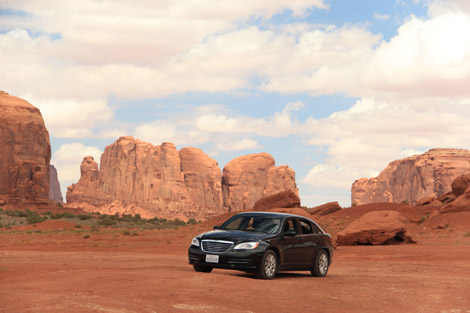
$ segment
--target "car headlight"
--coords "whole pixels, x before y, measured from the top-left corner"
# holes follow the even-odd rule
[[[195,236],[192,240],[191,245],[199,247],[200,245],[199,241]]]
[[[241,243],[235,246],[234,248],[235,250],[244,249],[249,249],[251,250],[257,248],[259,246],[259,242],[244,242],[246,243]]]

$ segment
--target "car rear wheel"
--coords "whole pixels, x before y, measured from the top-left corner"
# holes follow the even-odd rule
[[[195,271],[198,272],[210,273],[213,269],[212,267],[197,266],[195,265],[193,266]]]
[[[321,250],[318,254],[312,269],[311,268],[311,272],[312,276],[318,277],[322,277],[326,276],[327,273],[329,268],[329,258],[327,253],[323,250]]]
[[[275,277],[278,269],[278,263],[276,254],[271,250],[267,250],[263,256],[262,261],[258,270],[258,277],[262,279],[271,279]]]

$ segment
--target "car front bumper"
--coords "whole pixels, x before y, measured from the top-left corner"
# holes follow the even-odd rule
[[[209,253],[202,251],[199,247],[191,246],[188,252],[189,263],[196,266],[227,269],[232,269],[244,271],[256,271],[261,262],[264,251],[263,249],[258,248],[254,250],[230,250],[224,253],[220,254]],[[206,255],[218,255],[218,263],[206,262]]]

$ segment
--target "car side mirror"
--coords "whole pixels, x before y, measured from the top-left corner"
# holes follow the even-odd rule
[[[288,230],[284,233],[285,236],[292,237],[296,235],[296,234],[295,230],[290,229]]]
[[[214,228],[212,229],[216,230],[220,228],[220,226],[218,225],[216,225],[212,227]]]

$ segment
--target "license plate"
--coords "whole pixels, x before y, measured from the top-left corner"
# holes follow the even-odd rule
[[[206,255],[206,262],[209,263],[218,263],[219,261],[219,255]]]

